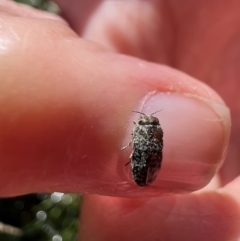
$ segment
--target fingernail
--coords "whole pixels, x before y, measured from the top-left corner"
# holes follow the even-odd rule
[[[186,95],[174,93],[149,93],[135,110],[137,110],[149,115],[159,110],[163,110],[153,115],[158,118],[164,133],[163,139],[164,143],[162,165],[159,173],[156,179],[149,187],[144,189],[144,193],[148,192],[154,195],[160,191],[178,193],[197,190],[208,184],[225,159],[229,138],[230,128],[231,122],[229,109],[223,104],[207,99],[203,99],[193,95]],[[127,178],[132,185],[136,185],[133,180],[131,175],[127,172]],[[137,121],[141,114],[133,113],[131,119]],[[131,137],[130,134],[133,124],[131,124],[127,130],[128,136],[128,141]],[[131,168],[129,164],[128,168],[131,172]]]

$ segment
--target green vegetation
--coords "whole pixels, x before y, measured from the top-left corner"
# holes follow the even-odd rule
[[[42,9],[40,10],[45,10],[50,12],[57,13],[57,15],[60,11],[59,7],[54,2],[45,0],[14,0],[17,2],[29,5],[35,8]]]
[[[79,205],[81,201],[81,197],[76,194],[67,194],[54,192],[56,193],[48,194],[42,193],[23,196],[14,198],[0,199],[0,222],[2,222],[2,229],[0,223],[0,240],[5,241],[68,241],[72,241],[76,240],[77,235],[79,211]]]

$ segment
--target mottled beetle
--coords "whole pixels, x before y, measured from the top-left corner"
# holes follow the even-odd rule
[[[134,122],[135,125],[132,132],[133,137],[129,144],[121,149],[122,150],[130,146],[131,143],[133,143],[133,150],[130,157],[130,161],[125,165],[131,164],[131,168],[133,177],[137,185],[141,186],[145,186],[151,184],[156,178],[159,171],[161,167],[162,158],[163,140],[163,131],[160,125],[159,118],[152,116],[159,111],[155,112],[148,116],[143,113],[136,111],[132,111],[134,112],[142,114],[137,123]]]

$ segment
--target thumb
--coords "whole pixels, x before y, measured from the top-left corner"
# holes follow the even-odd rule
[[[125,56],[109,53],[100,46],[80,38],[61,22],[53,20],[25,18],[3,15],[2,28],[0,39],[3,46],[0,50],[0,68],[1,72],[0,93],[0,188],[2,197],[40,191],[53,191],[83,192],[117,196],[135,197],[155,195],[164,192],[184,192],[199,189],[209,182],[224,160],[230,132],[230,117],[228,108],[216,93],[204,84],[176,70]],[[120,148],[129,141],[132,127],[132,120],[138,119],[139,115],[130,111],[137,110],[149,114],[161,109],[164,110],[156,115],[160,120],[164,133],[163,166],[156,181],[148,188],[142,189],[135,184],[129,170],[125,165],[130,155],[131,149],[121,152]]]

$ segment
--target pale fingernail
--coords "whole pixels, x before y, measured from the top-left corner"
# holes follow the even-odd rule
[[[179,94],[175,93],[150,93],[142,102],[136,110],[143,112],[148,115],[162,109],[162,111],[155,114],[154,116],[158,117],[164,133],[164,141],[162,166],[156,179],[149,187],[144,189],[144,193],[148,192],[152,194],[161,192],[172,192],[176,193],[196,190],[205,186],[212,178],[223,162],[225,157],[229,139],[231,122],[229,109],[221,103],[214,102],[208,99],[202,99],[197,96]],[[127,174],[126,177],[131,183],[129,187],[135,184],[131,175]],[[141,114],[133,113],[132,120],[137,121]],[[131,133],[132,125],[131,124],[126,133]],[[131,166],[127,167],[131,171]],[[129,138],[131,139],[130,134],[128,134]]]

